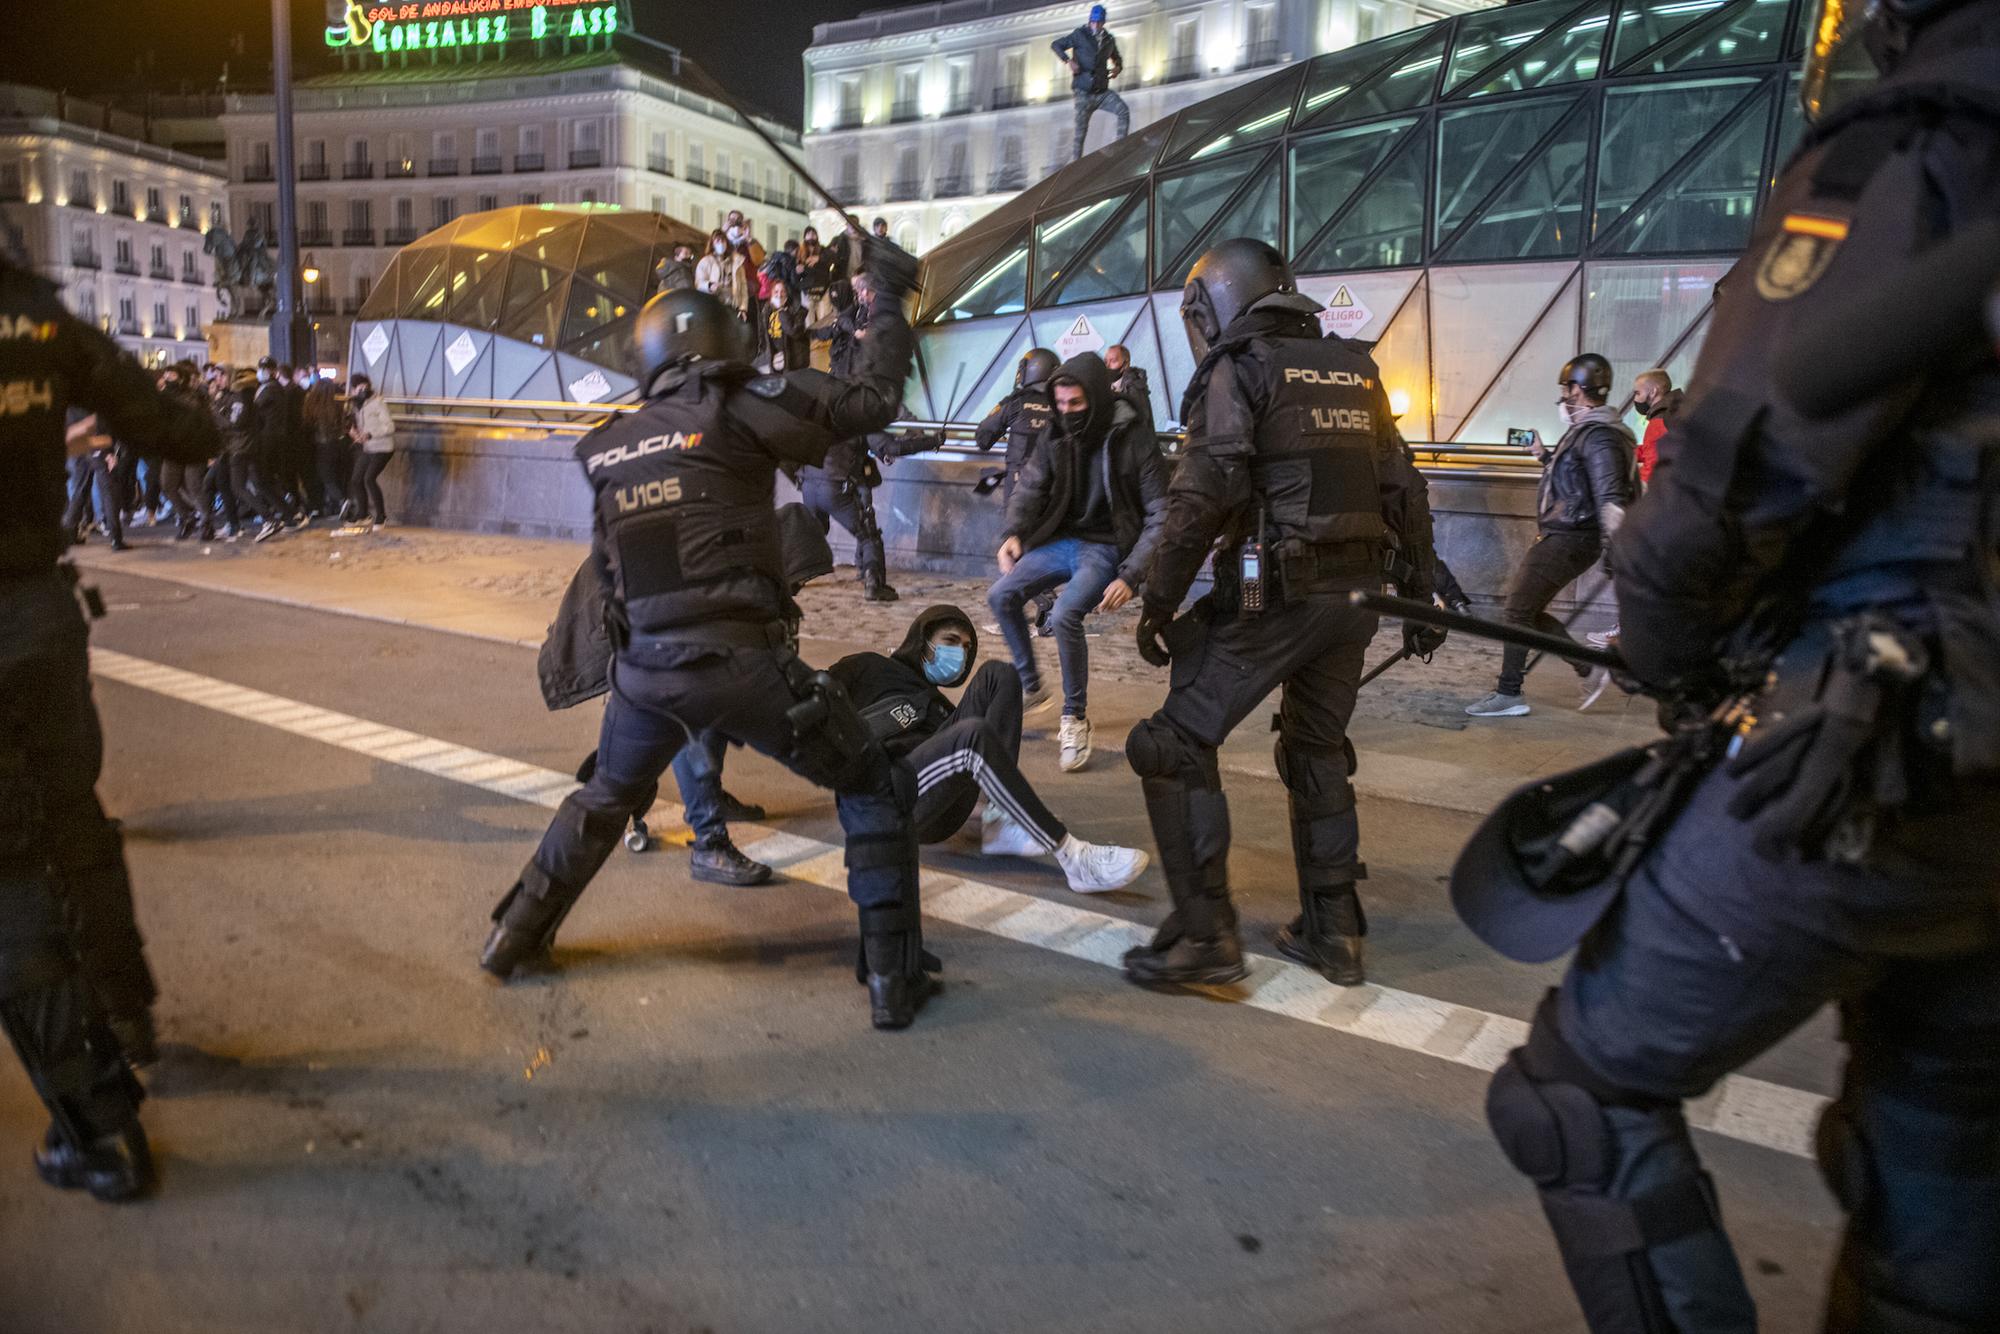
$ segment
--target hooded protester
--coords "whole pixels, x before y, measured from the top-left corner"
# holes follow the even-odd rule
[[[973,670],[979,638],[970,617],[957,605],[936,604],[919,613],[895,652],[850,654],[828,669],[890,755],[907,758],[918,777],[918,796],[911,824],[919,842],[940,843],[966,824],[983,794],[987,804],[981,823],[981,850],[987,855],[1054,856],[1073,891],[1087,894],[1125,887],[1142,873],[1150,860],[1144,851],[1083,842],[1049,811],[1018,768],[1022,718],[1020,679],[1011,665],[990,661]],[[955,706],[941,691],[964,685],[964,694]]]
[[[1052,611],[1065,696],[1059,734],[1061,768],[1079,770],[1092,753],[1087,715],[1088,654],[1082,620],[1089,611],[1114,612],[1130,600],[1143,582],[1165,516],[1168,478],[1146,406],[1114,394],[1106,364],[1092,352],[1065,361],[1051,379],[1052,420],[1033,448],[1007,508],[1005,538],[997,554],[1001,575],[987,595],[1023,684],[1028,713],[1046,706],[1052,697],[1041,681],[1024,612],[1026,602],[1042,591],[1066,584]]]

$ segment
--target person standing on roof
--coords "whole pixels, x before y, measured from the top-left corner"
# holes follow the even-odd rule
[[[1091,6],[1086,24],[1052,43],[1052,50],[1071,72],[1075,114],[1074,159],[1081,159],[1092,113],[1103,109],[1116,115],[1116,137],[1122,139],[1130,131],[1130,109],[1124,101],[1108,84],[1122,73],[1123,60],[1115,39],[1106,28],[1106,8],[1100,4]]]

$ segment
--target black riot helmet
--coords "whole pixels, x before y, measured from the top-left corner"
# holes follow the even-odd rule
[[[680,289],[655,295],[640,312],[636,327],[637,364],[643,392],[661,372],[672,366],[695,361],[719,362],[748,361],[749,351],[743,322],[715,296],[693,289]]]
[[[1298,293],[1292,271],[1277,248],[1252,238],[1233,238],[1214,245],[1196,261],[1185,283],[1181,313],[1196,362],[1206,359],[1208,350],[1237,318],[1254,307],[1291,309],[1304,313],[1317,313],[1319,305]]]
[[[1847,100],[1866,90],[1893,67],[1915,31],[1971,0],[1818,0],[1808,33],[1799,98],[1808,121],[1818,122]]]
[[[1558,377],[1559,386],[1576,385],[1595,401],[1601,403],[1608,397],[1612,386],[1613,374],[1611,364],[1601,355],[1585,352],[1565,363]]]
[[[1017,370],[1016,389],[1050,380],[1061,364],[1056,354],[1048,349],[1034,346],[1021,359]]]

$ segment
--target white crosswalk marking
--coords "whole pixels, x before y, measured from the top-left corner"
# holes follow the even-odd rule
[[[579,785],[570,775],[95,647],[91,660],[94,674],[376,759],[552,809]],[[1212,993],[1223,999],[1359,1038],[1490,1072],[1526,1037],[1527,1025],[1519,1020],[1375,984],[1344,989],[1287,960],[1252,955],[1253,974],[1244,986]],[[1150,939],[1151,929],[1124,919],[928,869],[922,881],[925,916],[1099,965],[1117,967],[1123,952]],[[1690,1125],[1727,1137],[1799,1156],[1812,1157],[1813,1131],[1826,1099],[1808,1092],[1733,1074],[1687,1109]],[[791,879],[846,892],[842,849],[790,833],[753,826],[732,826],[743,852],[784,871]],[[677,819],[655,824],[655,835],[670,835],[679,827]]]

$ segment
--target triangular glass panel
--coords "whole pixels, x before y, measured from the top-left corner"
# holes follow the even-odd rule
[[[399,345],[401,340],[402,320],[392,320],[377,326],[389,337],[389,345],[379,363],[371,371],[377,393],[386,396],[406,393]]]
[[[404,368],[408,394],[425,397],[441,397],[445,391],[445,378],[447,367],[442,355],[442,350],[447,337],[456,335],[458,331],[441,324],[437,328],[438,337],[431,344],[431,351],[420,373],[412,374],[411,362],[406,359]]]
[[[1098,347],[1079,346],[1076,351],[1093,350],[1102,353],[1103,348],[1120,341],[1131,324],[1133,312],[1146,298],[1132,298],[1127,300],[1105,302],[1085,307],[1037,310],[1031,314],[1031,328],[1038,345],[1060,351],[1064,338],[1068,335],[1086,345],[1094,340],[1100,343]]]
[[[1786,47],[1786,61],[1796,61],[1802,57],[1819,7],[1814,0],[1793,0],[1793,8]]]
[[[1773,97],[1764,92],[1738,120],[1693,161],[1678,167],[1675,180],[1642,210],[1637,210],[1608,238],[1607,251],[1622,254],[1697,253],[1741,250],[1749,240],[1763,159],[1763,150],[1773,114]]]
[[[1148,175],[1172,127],[1170,119],[1149,125],[1090,155],[1091,171],[1079,174],[1073,182],[1066,178],[1061,189],[1052,189],[1038,207],[1045,209],[1079,201]]]
[[[369,357],[369,341],[379,328],[385,340],[392,340],[395,330],[394,322],[367,322],[357,318],[350,335],[350,349],[349,364],[351,368],[362,373],[374,374],[394,360],[387,357],[388,341],[379,344],[379,350],[374,357]]]
[[[523,213],[521,230],[515,246],[517,254],[561,270],[573,269],[584,231],[584,221],[575,215],[557,211],[530,210]]]
[[[519,231],[519,221],[514,209],[505,208],[467,215],[461,219],[453,236],[453,243],[471,248],[504,252],[512,249]]]
[[[1267,155],[1239,155],[1195,167],[1176,176],[1157,181],[1157,205],[1154,217],[1156,269],[1156,282],[1165,283],[1181,257],[1248,177],[1266,164]]]
[[[911,401],[907,405],[929,413],[933,419],[944,420],[956,401],[965,397],[972,388],[989,378],[993,360],[1004,353],[1021,325],[1016,318],[957,323],[924,331],[923,340],[926,401]]]
[[[983,261],[996,255],[1008,242],[1008,233],[988,227],[986,219],[981,219],[969,228],[926,252],[921,260],[919,321],[925,320],[945,302]]]
[[[1170,151],[1167,160],[1200,161],[1252,145],[1267,142],[1282,135],[1288,126],[1303,74],[1303,66],[1294,66],[1251,85],[1256,94],[1220,123],[1212,133],[1177,160]]]
[[[625,373],[634,370],[637,314],[636,309],[629,309],[627,314],[618,318],[570,344],[563,350],[611,370]]]
[[[484,280],[499,273],[505,266],[507,252],[470,249],[454,245],[449,251],[450,279],[446,303],[447,310],[453,308]]]
[[[1782,172],[1802,140],[1807,124],[1800,96],[1803,75],[1795,74],[1789,78],[1781,95],[1780,106],[1780,121],[1771,184],[1775,184],[1776,174]]]
[[[567,347],[613,321],[623,317],[637,308],[636,304],[581,280],[572,280],[558,345]]]
[[[1553,384],[1557,369],[1577,353],[1579,274],[1574,268],[1556,299],[1543,314],[1539,305],[1528,316],[1542,315],[1523,339],[1514,331],[1519,344],[1481,392],[1468,415],[1449,438],[1458,443],[1505,445],[1510,428],[1537,429],[1546,440],[1555,440],[1560,427],[1555,411]],[[1598,351],[1597,344],[1585,337],[1584,346]],[[1614,360],[1613,365],[1623,370],[1627,363]]]
[[[643,300],[651,274],[651,238],[639,239],[618,224],[628,219],[612,216],[591,218],[587,224],[575,266],[577,275],[630,300]]]
[[[1004,322],[1013,330],[1010,343],[974,381],[970,370],[957,402],[946,402],[945,420],[978,421],[994,409],[1005,396],[1013,391],[1018,362],[1035,343],[1025,321],[1016,320]],[[932,402],[949,396],[950,387],[949,382],[935,391]],[[928,348],[931,335],[927,332],[918,335],[920,345]],[[927,371],[930,357],[926,352]]]
[[[566,303],[568,283],[564,282],[530,299],[519,307],[510,308],[504,323],[504,334],[525,343],[552,350],[557,344]]]
[[[1702,312],[1681,338],[1672,354],[1665,359],[1663,367],[1675,385],[1684,385],[1691,381],[1714,311],[1712,302]]]
[[[1329,272],[1398,267],[1420,263],[1423,257],[1424,201],[1431,135],[1422,129],[1406,135],[1374,180],[1303,257],[1298,257],[1293,265],[1298,272]]]
[[[1529,0],[1525,3],[1505,5],[1460,16],[1444,87],[1448,95],[1536,40],[1579,8],[1577,0]]]
[[[1294,129],[1304,129],[1334,111],[1339,102],[1400,56],[1419,40],[1427,36],[1436,39],[1439,35],[1426,28],[1417,28],[1316,57],[1308,64],[1305,90],[1295,116]]]
[[[1450,33],[1449,24],[1439,23],[1420,31],[1428,34],[1391,66],[1380,71],[1328,106],[1315,119],[1316,124],[1352,123],[1381,115],[1412,110],[1432,100],[1444,60],[1445,50]]]
[[[1049,216],[1036,226],[1035,273],[1034,291],[1042,292],[1058,277],[1064,274],[1070,261],[1076,256],[1125,200],[1124,196],[1111,196]]]
[[[1417,442],[1433,441],[1432,414],[1433,405],[1430,375],[1428,287],[1427,276],[1418,280],[1375,344],[1372,354],[1382,372],[1382,381],[1404,439]]]
[[[964,287],[931,318],[938,321],[967,319],[1025,310],[1029,255],[1029,232],[1024,229],[1015,234],[1013,240],[973,270]]]
[[[505,268],[495,268],[474,286],[458,296],[448,307],[447,317],[451,322],[477,329],[489,330],[498,328],[502,312],[506,277]]]
[[[405,260],[400,252],[390,260],[389,264],[370,288],[358,314],[359,319],[393,319],[397,314],[397,293]]]
[[[491,398],[494,361],[493,351],[494,337],[476,330],[452,329],[445,345],[447,374],[445,391],[448,396],[463,398]],[[462,351],[454,352],[461,337],[468,338],[470,346],[476,349],[473,360],[463,363],[462,371],[450,369],[454,357],[462,358]]]
[[[1345,206],[1366,178],[1398,144],[1415,120],[1401,119],[1295,139],[1290,144],[1291,223],[1292,235],[1288,250],[1296,255],[1328,220]]]
[[[535,357],[532,368],[526,377],[512,392],[504,396],[520,401],[540,403],[560,403],[565,401],[553,353],[541,353],[531,349]]]
[[[1690,147],[1686,126],[1712,127],[1719,123],[1761,85],[1756,79],[1714,79],[1695,82],[1615,87],[1606,91],[1602,123],[1593,236],[1602,237],[1619,217],[1651,186],[1671,171]]]
[[[395,301],[395,315],[400,318],[422,318],[423,301],[442,289],[443,271],[448,252],[446,247],[431,247],[414,252],[407,248],[398,255],[399,269]]]
[[[414,290],[406,295],[401,303],[403,319],[441,320],[449,304],[451,267],[447,260],[438,265]],[[440,251],[440,259],[445,259],[449,251]]]
[[[1241,237],[1262,240],[1275,247],[1279,244],[1279,196],[1281,175],[1276,169],[1260,170],[1250,187],[1182,254],[1179,262],[1161,272],[1167,286],[1184,286],[1187,274],[1203,250],[1220,239]],[[1263,159],[1263,165],[1274,167],[1276,158],[1275,153]]]
[[[508,267],[502,316],[510,323],[515,312],[544,299],[549,292],[560,287],[565,280],[564,275],[546,267],[532,263],[524,258],[518,258]]]
[[[1180,311],[1182,296],[1180,292],[1156,294],[1152,299],[1154,319],[1161,339],[1161,375],[1153,378],[1161,382],[1156,386],[1165,396],[1167,411],[1158,415],[1160,423],[1181,423],[1180,411],[1182,398],[1195,367],[1195,361],[1188,343]]]
[[[542,350],[504,336],[495,336],[492,343],[494,398],[534,398],[522,391],[528,379],[548,361],[548,354]]]
[[[1732,261],[1596,261],[1586,266],[1582,345],[1607,357],[1626,377],[1661,363],[1681,335],[1710,305],[1715,284],[1728,272]]]
[[[1444,112],[1439,121],[1438,139],[1436,240],[1441,244],[1472,214],[1495,188],[1576,105],[1573,95]]]
[[[1537,258],[1580,254],[1585,238],[1584,179],[1587,161],[1590,117],[1580,104],[1548,143],[1523,166],[1519,173],[1480,208],[1466,227],[1439,255],[1452,262]]]
[[[1552,30],[1508,57],[1502,65],[1478,76],[1453,96],[1474,97],[1524,91],[1594,78],[1600,70],[1605,39],[1610,24],[1611,0],[1602,0],[1569,16]]]
[[[1661,73],[1736,65],[1768,63],[1778,59],[1785,31],[1786,0],[1740,0],[1709,22],[1694,29],[1634,65],[1630,73]]]
[[[1450,440],[1550,301],[1578,271],[1574,261],[1551,264],[1512,264],[1483,267],[1436,265],[1430,272],[1430,304],[1438,318],[1433,326],[1431,349],[1435,388],[1436,435]],[[1551,384],[1564,356],[1545,365],[1544,384]],[[1571,338],[1576,334],[1572,310]]]
[[[1421,270],[1407,269],[1393,273],[1343,273],[1299,278],[1299,290],[1323,306],[1353,312],[1357,310],[1365,314],[1365,320],[1337,330],[1347,337],[1371,344],[1380,337],[1388,322],[1401,307]]]
[[[1637,57],[1671,38],[1688,33],[1723,10],[1748,0],[1627,0],[1617,20],[1613,45],[1613,68],[1621,73]]]
[[[631,377],[620,370],[605,367],[559,352],[554,359],[563,390],[561,397],[567,401],[589,403],[612,402],[629,393],[634,383]]]
[[[1100,242],[1087,255],[1073,261],[1055,289],[1043,296],[1044,303],[1063,305],[1148,291],[1146,246],[1150,217],[1147,193],[1141,190]]]
[[[1270,90],[1280,78],[1297,79],[1299,70],[1292,68],[1228,90],[1188,106],[1177,117],[1172,134],[1161,160],[1162,168],[1187,161],[1195,149],[1236,125],[1240,114]]]
[[[1152,314],[1151,303],[1147,302],[1139,309],[1137,319],[1121,339],[1130,354],[1131,364],[1146,374],[1153,416],[1156,423],[1170,421],[1178,404],[1171,402],[1168,394],[1164,358]]]

